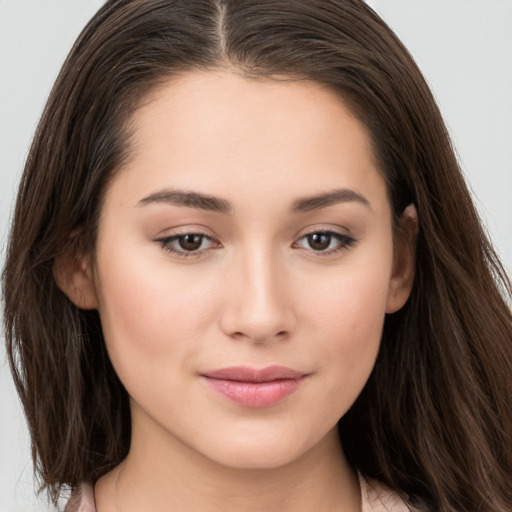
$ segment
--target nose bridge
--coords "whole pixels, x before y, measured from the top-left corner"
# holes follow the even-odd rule
[[[291,307],[289,294],[286,290],[287,286],[287,276],[279,254],[271,244],[252,243],[247,245],[236,254],[228,287],[230,291],[225,311],[224,326],[226,331],[233,335],[243,336],[257,342],[263,342],[290,332],[293,327],[293,314]]]

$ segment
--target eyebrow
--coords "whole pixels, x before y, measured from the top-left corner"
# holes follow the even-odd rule
[[[232,208],[228,201],[216,197],[195,192],[176,190],[162,190],[149,195],[138,202],[136,206],[143,206],[154,203],[166,203],[178,206],[182,206],[220,213],[225,214],[232,214]]]
[[[352,189],[346,188],[342,188],[333,190],[297,200],[292,204],[291,211],[297,213],[307,212],[325,208],[338,203],[355,202],[371,208],[370,203],[364,196]]]
[[[213,196],[191,191],[165,189],[151,194],[138,202],[136,206],[143,206],[156,203],[166,203],[178,206],[182,206],[225,214],[232,214],[233,210],[232,206],[227,200]],[[370,203],[364,196],[352,189],[346,188],[341,188],[303,198],[298,199],[292,203],[290,210],[293,213],[300,213],[313,211],[328,207],[338,203],[354,202],[359,203],[370,208]]]

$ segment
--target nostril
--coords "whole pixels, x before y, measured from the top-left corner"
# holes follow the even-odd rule
[[[234,331],[231,335],[234,339],[238,339],[247,338],[257,342],[261,342],[279,338],[280,339],[286,338],[289,334],[289,330],[281,330],[272,335],[266,335],[254,333],[249,334],[242,331]]]

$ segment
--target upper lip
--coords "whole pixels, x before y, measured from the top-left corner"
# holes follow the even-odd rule
[[[307,374],[287,367],[276,365],[260,368],[260,369],[247,366],[236,366],[218,369],[202,373],[203,376],[216,379],[237,381],[244,382],[268,382],[281,379],[294,379],[301,378]]]

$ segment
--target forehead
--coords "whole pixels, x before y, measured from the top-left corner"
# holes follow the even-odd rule
[[[195,71],[181,74],[162,84],[149,95],[131,119],[131,156],[119,175],[150,193],[162,186],[196,190],[202,187],[206,193],[223,196],[227,188],[243,190],[265,187],[293,193],[298,197],[342,186],[356,187],[374,183],[382,189],[384,183],[374,163],[369,136],[364,125],[353,116],[341,98],[330,89],[316,82],[281,79],[250,79],[225,71]]]
[[[356,120],[340,95],[328,86],[309,80],[297,80],[286,77],[246,77],[237,73],[220,70],[206,71],[197,70],[178,74],[152,90],[132,116],[131,124],[137,131],[137,140],[156,137],[155,127],[162,136],[161,128],[165,123],[170,131],[174,120],[174,129],[179,131],[181,137],[188,137],[193,141],[212,134],[227,135],[229,130],[231,136],[226,142],[241,142],[249,139],[249,135],[268,136],[277,141],[284,138],[290,141],[297,135],[317,135],[326,140],[341,130],[366,146],[369,141],[369,135],[363,124]],[[219,129],[227,130],[219,134]],[[285,133],[279,131],[286,127]]]

